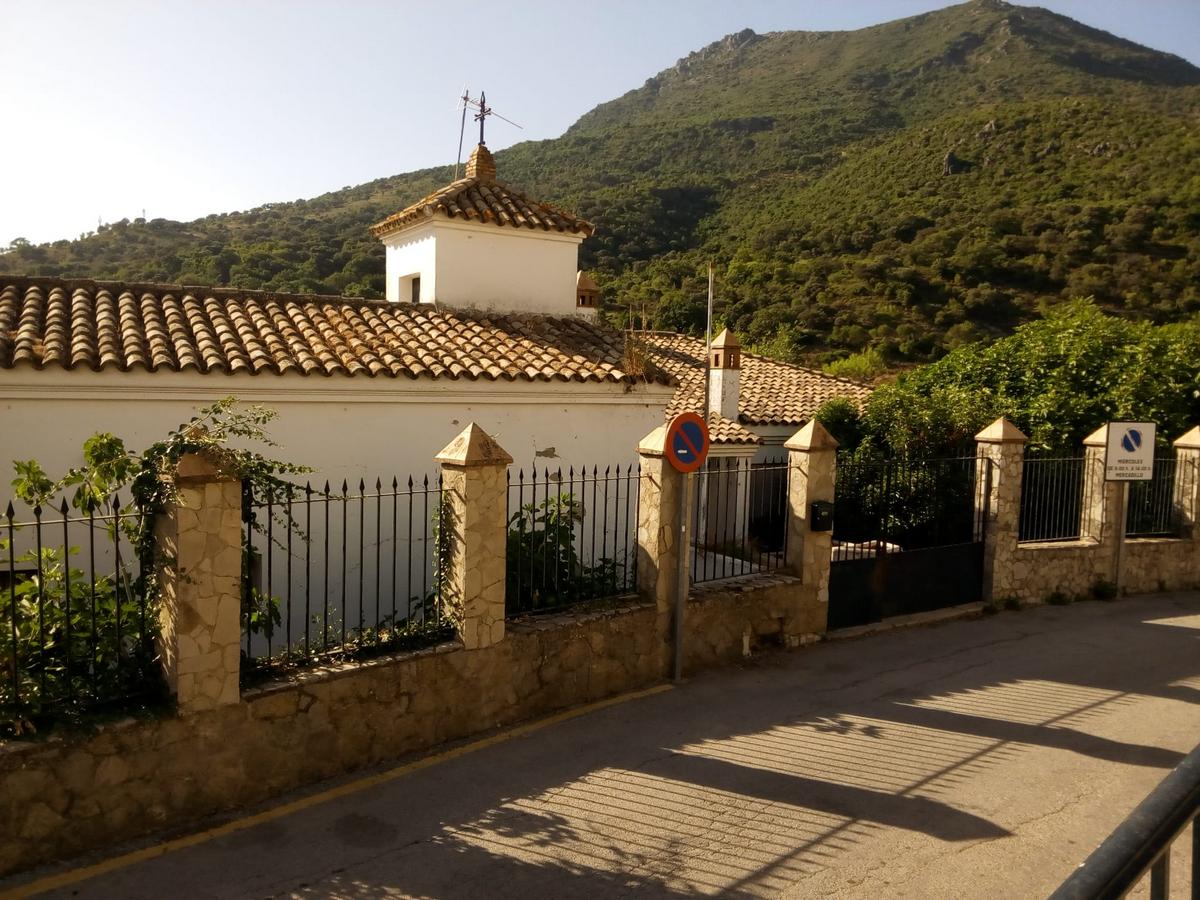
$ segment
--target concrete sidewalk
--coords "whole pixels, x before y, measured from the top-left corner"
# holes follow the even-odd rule
[[[54,896],[106,897],[572,897],[770,896],[1016,898],[1046,896],[1200,738],[1200,594],[1180,594],[1032,609],[770,655],[737,670],[714,673],[670,691],[625,703],[482,748],[385,783],[64,888]]]

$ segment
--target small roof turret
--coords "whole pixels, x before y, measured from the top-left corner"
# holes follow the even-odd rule
[[[715,349],[732,349],[736,348],[740,350],[741,346],[740,341],[735,334],[725,327],[713,341],[711,346]]]

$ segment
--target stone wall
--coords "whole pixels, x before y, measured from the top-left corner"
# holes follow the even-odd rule
[[[495,728],[661,682],[671,670],[670,617],[631,596],[610,609],[510,621],[503,641],[471,651],[455,641],[427,650],[306,671],[299,676],[246,691],[238,704],[176,716],[122,720],[89,732],[64,733],[43,741],[0,744],[0,875],[265,800],[291,789]],[[743,659],[744,651],[780,643],[793,646],[812,640],[824,622],[823,609],[798,618],[794,613],[812,593],[796,577],[753,576],[697,589],[686,610],[688,673]]]
[[[997,574],[994,601],[1016,598],[1025,601],[1040,601],[1057,591],[1072,597],[1089,593],[1097,582],[1112,582],[1114,577],[1113,563],[1111,553],[1104,553],[1100,543],[1092,541],[1069,541],[1019,544],[1011,557],[1008,570]]]
[[[1130,593],[1143,593],[1200,589],[1200,542],[1193,540],[1161,538],[1127,539],[1124,549],[1124,589]]]
[[[680,623],[674,615],[679,579],[687,577],[689,539],[675,511],[687,482],[666,463],[661,428],[643,440],[638,532],[638,596],[614,601],[606,609],[521,620],[504,620],[505,451],[473,424],[441,452],[448,530],[455,536],[445,588],[458,630],[457,640],[432,649],[317,669],[240,694],[232,689],[230,616],[239,610],[241,569],[235,515],[241,488],[204,460],[186,457],[179,465],[180,504],[157,523],[166,553],[162,657],[179,702],[171,715],[111,723],[92,731],[63,732],[45,740],[0,744],[0,874],[259,802],[294,788],[495,728],[659,682],[673,672],[676,628],[681,626],[684,673],[732,663],[767,645],[799,646],[825,633],[828,607],[829,535],[809,529],[811,502],[832,499],[836,444],[815,422],[792,439],[786,571],[691,586]],[[1017,544],[1023,435],[1003,421],[980,434],[981,455],[993,461],[985,567],[989,597],[1040,600],[1056,590],[1074,596],[1113,576],[1115,533],[1111,488],[1101,488],[1097,505],[1084,510],[1086,540],[1064,544]],[[1190,481],[1180,492],[1185,538],[1125,542],[1126,589],[1131,591],[1188,588],[1200,582],[1199,486]],[[1200,457],[1199,429],[1181,445],[1181,452]]]
[[[818,587],[786,574],[759,574],[693,586],[685,616],[685,644],[684,675],[719,665],[733,663],[765,647],[772,646],[792,647],[818,640],[825,630],[827,607],[818,601]]]
[[[1097,583],[1118,584],[1124,594],[1185,589],[1200,585],[1200,530],[1194,526],[1200,514],[1200,488],[1197,461],[1200,456],[1200,427],[1173,442],[1178,463],[1173,496],[1182,537],[1176,538],[1123,538],[1122,501],[1123,484],[1104,481],[1105,428],[1098,429],[1084,441],[1083,487],[1078,540],[1019,543],[1018,523],[1021,499],[1025,436],[1006,420],[1000,419],[976,436],[980,456],[989,460],[991,487],[985,509],[987,524],[984,573],[984,596],[993,602],[1008,600],[1041,601],[1056,593],[1072,598],[1090,595]]]

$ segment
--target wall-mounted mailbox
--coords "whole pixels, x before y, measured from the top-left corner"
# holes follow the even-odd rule
[[[834,504],[828,501],[815,501],[811,503],[810,518],[810,530],[814,532],[827,532],[833,529],[833,520]]]

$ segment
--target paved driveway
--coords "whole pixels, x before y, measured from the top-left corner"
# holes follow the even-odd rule
[[[466,898],[766,896],[893,897],[1044,897],[1200,738],[1200,595],[1190,594],[1035,609],[827,644],[769,657],[468,753],[379,785],[63,889],[60,897],[352,897],[403,896]]]

